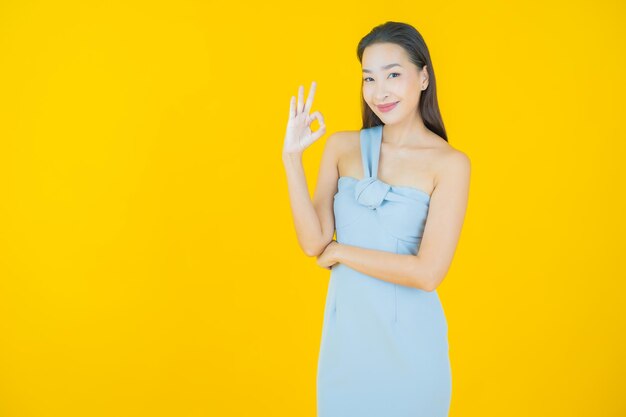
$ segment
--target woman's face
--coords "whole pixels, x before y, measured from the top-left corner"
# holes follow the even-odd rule
[[[401,46],[393,43],[376,43],[365,48],[362,58],[363,82],[362,87],[364,99],[375,114],[386,124],[395,123],[407,117],[411,118],[416,115],[422,88],[427,86],[428,75],[426,65],[421,71],[410,61],[406,52]],[[390,103],[398,103],[388,111],[384,111],[378,106]]]

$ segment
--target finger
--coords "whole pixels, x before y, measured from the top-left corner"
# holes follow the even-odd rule
[[[299,86],[298,94],[297,113],[297,114],[301,114],[303,110],[304,102],[303,104],[304,98],[303,99],[304,93],[304,88],[301,84],[301,86]]]
[[[313,119],[312,115],[307,114],[305,119],[305,123],[308,128],[312,123],[314,118]]]
[[[309,144],[311,144],[317,141],[322,136],[326,133],[326,128],[323,126],[318,129],[309,136],[309,141],[308,139]]]
[[[289,119],[293,119],[295,116],[295,96],[291,96],[290,102]]]
[[[311,124],[313,119],[317,119],[320,125],[320,127],[313,133],[311,137],[312,141],[315,141],[325,133],[326,129],[323,116],[319,111],[317,111],[310,115]]]
[[[308,97],[304,108],[304,112],[307,114],[309,113],[312,106],[312,104],[316,89],[316,85],[315,81],[313,81],[310,88]]]

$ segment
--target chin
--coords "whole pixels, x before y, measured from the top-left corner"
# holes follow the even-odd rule
[[[384,113],[379,115],[378,114],[379,119],[385,123],[391,123],[396,122],[400,120],[404,117],[404,115],[392,114],[388,114]]]

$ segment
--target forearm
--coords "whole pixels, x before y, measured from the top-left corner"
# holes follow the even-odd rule
[[[322,244],[323,234],[320,220],[311,200],[302,162],[302,154],[295,155],[289,154],[283,154],[283,161],[286,172],[291,211],[296,231],[298,242],[305,253],[309,256],[316,256],[322,249]]]
[[[422,259],[415,255],[396,254],[391,252],[369,249],[343,244],[338,244],[335,253],[335,258],[338,262],[346,265],[355,270],[379,279],[401,285],[421,289],[427,291],[431,291],[432,283],[428,269]]]

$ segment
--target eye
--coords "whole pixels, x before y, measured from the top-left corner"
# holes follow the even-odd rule
[[[371,79],[371,77],[367,77],[362,80],[365,82],[369,82],[366,80]],[[390,75],[395,75],[393,74],[400,76],[398,75],[402,75],[399,73],[393,72],[395,73],[390,73]],[[394,77],[392,78],[396,78],[398,77]]]

